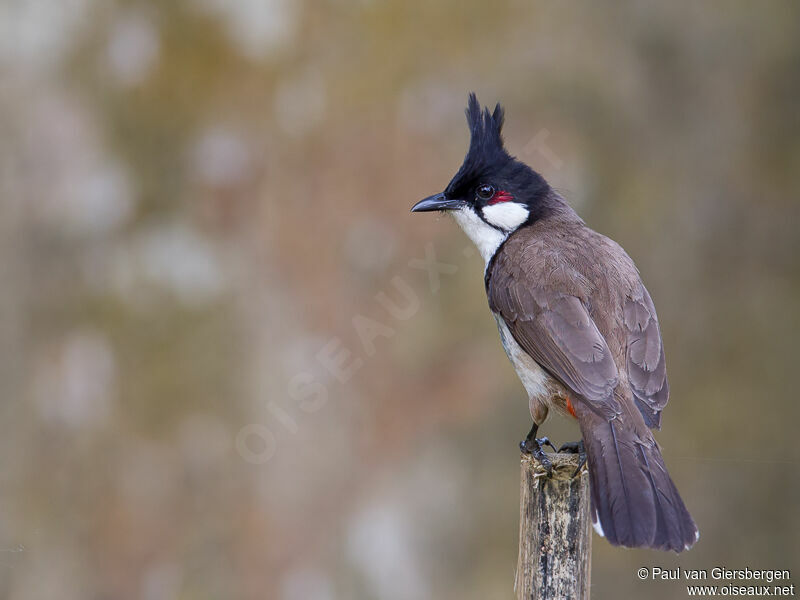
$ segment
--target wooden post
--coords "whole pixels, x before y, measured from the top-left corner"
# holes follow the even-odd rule
[[[573,480],[572,476],[578,464],[578,456],[574,454],[548,454],[553,466],[552,477],[548,477],[540,463],[528,455],[522,455],[521,466],[519,553],[515,586],[517,600],[589,600],[591,552],[591,523],[589,477],[585,467]]]

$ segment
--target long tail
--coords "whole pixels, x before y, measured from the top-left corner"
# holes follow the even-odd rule
[[[578,416],[587,454],[595,529],[612,544],[630,547],[643,547],[680,552],[689,548],[699,539],[699,531],[683,502],[665,467],[659,447],[647,429],[645,435],[638,434],[634,428],[618,419],[609,420],[589,410],[582,410]]]

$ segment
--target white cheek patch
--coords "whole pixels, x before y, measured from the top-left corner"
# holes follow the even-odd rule
[[[480,218],[475,212],[468,208],[465,208],[460,210],[454,211],[451,214],[462,229],[477,247],[481,255],[487,263],[507,236],[507,234],[489,225]]]
[[[515,202],[503,202],[493,205],[488,205],[483,208],[483,215],[487,222],[506,231],[513,231],[525,222],[529,216],[529,211],[525,205]]]

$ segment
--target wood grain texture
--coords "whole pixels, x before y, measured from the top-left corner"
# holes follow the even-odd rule
[[[541,465],[529,456],[523,455],[521,459],[520,520],[519,552],[515,588],[517,600],[587,600],[589,596],[591,556],[591,523],[589,477],[585,467],[577,477],[571,478],[579,462],[576,454],[547,454],[553,465],[552,477],[548,477]]]

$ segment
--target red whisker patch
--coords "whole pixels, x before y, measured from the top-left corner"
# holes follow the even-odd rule
[[[487,204],[489,205],[493,205],[505,202],[513,201],[514,199],[513,195],[507,191],[501,190],[497,190]]]

